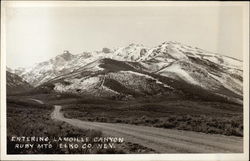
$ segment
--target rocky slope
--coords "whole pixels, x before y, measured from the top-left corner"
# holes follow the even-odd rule
[[[7,87],[6,91],[7,89],[7,94],[11,94],[21,92],[30,90],[32,87],[31,85],[22,79],[22,78],[15,74],[8,71],[6,72],[6,76]],[[8,70],[10,69],[6,69]]]

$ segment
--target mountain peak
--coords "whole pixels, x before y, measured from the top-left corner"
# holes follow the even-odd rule
[[[69,54],[71,53],[67,50],[65,50],[64,49],[63,54]]]
[[[141,44],[131,43],[127,46],[132,47],[142,47],[144,45]]]
[[[63,54],[57,56],[57,58],[60,57],[67,61],[71,60],[73,56],[73,54],[71,54],[68,50],[64,50],[63,53]]]
[[[105,46],[102,50],[103,53],[111,53],[112,51],[112,50],[106,47]]]
[[[180,44],[180,42],[174,41],[166,41],[161,44]]]

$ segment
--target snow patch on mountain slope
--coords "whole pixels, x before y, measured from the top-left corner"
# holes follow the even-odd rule
[[[138,61],[143,61],[147,60],[151,58],[150,56],[155,49],[156,48],[150,48],[152,49],[147,49],[147,52],[138,59]]]
[[[242,70],[243,66],[243,65],[242,61],[237,60],[233,58],[230,58],[226,56],[224,56],[213,54],[215,55],[210,56],[204,55],[200,55],[201,58],[212,62],[218,64],[219,64],[224,67],[232,68],[236,68],[240,70]]]
[[[163,91],[163,86],[159,84],[156,83],[150,79],[144,76],[132,73],[125,71],[121,71],[117,72],[111,72],[106,75],[106,78],[110,80],[113,80],[117,82],[130,91],[132,91],[138,94],[147,94],[149,93],[154,94],[158,93],[159,94],[162,89]]]
[[[111,89],[106,86],[102,86],[103,89],[108,92],[112,93],[114,95],[119,95],[120,93]]]
[[[221,83],[221,85],[228,89],[229,90],[241,96],[242,96],[242,87],[240,82],[235,79],[231,79],[223,74],[221,73],[220,77],[217,76],[213,74],[208,73],[209,75]]]
[[[54,86],[55,84],[54,90],[58,92],[63,92],[76,93],[80,93],[87,94],[95,96],[114,96],[119,94],[119,93],[107,87],[102,85],[103,79],[105,78],[97,76],[99,77],[84,77],[79,79],[73,78],[75,79],[67,79],[63,80],[68,83],[67,84],[60,82],[55,83]]]
[[[55,85],[54,90],[60,92],[74,91],[79,90],[84,90],[93,88],[98,85],[100,78],[98,77],[94,77],[86,78],[84,77],[80,79],[65,79],[66,82],[69,82],[69,85],[64,85],[66,84],[60,83],[61,82],[55,83]]]
[[[178,46],[169,42],[167,43],[162,44],[161,48],[161,52],[165,52],[169,55],[175,59],[179,60],[180,59],[187,59],[187,56],[182,52],[178,50]]]
[[[232,67],[243,70],[242,69],[242,65],[243,65],[242,61],[232,58],[207,51],[196,47],[192,47],[188,45],[183,44],[178,42],[168,41],[170,42],[165,42],[161,45],[154,49],[160,51],[160,53],[164,53],[165,52],[172,57],[178,60],[185,59],[186,59],[189,57],[191,57],[203,59],[210,61],[214,63],[219,64],[225,67],[229,67],[232,68]]]
[[[147,53],[147,50],[143,45],[139,44],[132,44],[134,43],[130,44],[129,46],[116,49],[112,55],[110,56],[109,57],[109,58],[117,60],[120,60],[125,61],[123,60],[130,61],[137,61],[143,56]]]
[[[157,79],[154,78],[148,75],[136,72],[132,71],[121,71],[121,73],[129,73],[137,75],[143,77],[156,81],[156,83],[164,86],[165,87],[172,89],[173,88],[168,85],[164,83],[163,83]]]
[[[182,67],[177,64],[174,64],[166,68],[162,71],[157,72],[161,75],[169,77],[174,77],[175,79],[175,76],[178,76],[184,80],[187,81],[192,84],[201,86],[201,84],[196,81],[196,80],[192,78],[188,72],[183,69],[182,68]]]
[[[150,61],[146,61],[144,62],[140,62],[147,70],[147,71],[151,72],[155,72],[159,71],[159,70],[164,68],[165,67],[169,65],[173,62],[175,61],[166,62],[168,61],[163,61],[155,63],[149,62]]]
[[[239,76],[243,77],[243,70],[242,70],[235,68],[227,68],[226,71],[232,74],[235,74]]]

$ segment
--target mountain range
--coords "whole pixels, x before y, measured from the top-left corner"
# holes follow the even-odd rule
[[[138,97],[148,97],[155,96],[172,97],[180,99],[183,98],[214,101],[224,101],[242,104],[243,94],[243,61],[234,58],[213,53],[199,48],[182,44],[178,42],[169,41],[152,48],[145,47],[140,44],[131,44],[125,47],[114,49],[103,48],[103,51],[85,52],[76,55],[72,54],[68,51],[64,51],[63,54],[57,56],[47,61],[38,63],[28,68],[8,69],[11,73],[16,75],[37,89],[45,89],[51,92],[71,93],[83,95],[89,95],[99,97],[107,97],[119,99],[132,99]]]

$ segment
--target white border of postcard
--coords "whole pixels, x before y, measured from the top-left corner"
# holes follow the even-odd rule
[[[162,1],[155,2],[151,1],[45,1],[1,1],[1,109],[1,145],[0,149],[1,153],[1,157],[0,160],[217,160],[238,160],[236,161],[244,160],[248,160],[249,156],[249,96],[249,2],[221,2],[217,1],[205,2],[194,2]],[[244,97],[244,153],[236,153],[224,154],[220,153],[206,154],[117,154],[113,155],[107,154],[108,155],[102,154],[94,155],[96,154],[68,155],[63,154],[61,155],[56,154],[48,155],[50,154],[42,155],[38,154],[18,155],[7,155],[6,150],[6,71],[6,46],[5,23],[6,19],[5,14],[5,10],[9,7],[49,7],[47,6],[56,7],[71,7],[80,6],[78,7],[86,6],[84,7],[93,6],[103,6],[101,7],[110,6],[199,6],[222,6],[225,5],[233,5],[242,6],[243,16],[243,34],[244,40],[242,46],[244,50],[243,61],[244,67],[243,69],[244,75],[243,74]]]

